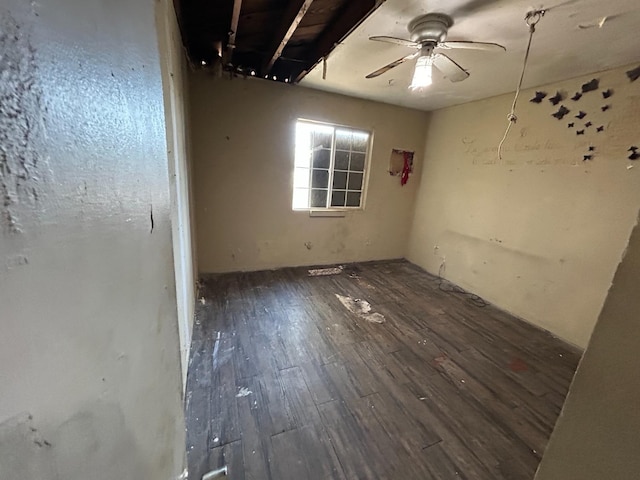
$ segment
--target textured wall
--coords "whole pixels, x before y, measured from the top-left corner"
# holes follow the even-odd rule
[[[31,450],[20,450],[10,472],[0,472],[3,479],[171,479],[181,470],[184,451],[184,433],[181,401],[179,351],[171,235],[169,185],[160,65],[154,1],[52,0],[44,2],[0,1],[0,282],[0,448],[22,431],[37,429],[38,444]],[[25,411],[32,415],[29,430],[23,421],[8,420]]]
[[[640,384],[638,380],[638,352],[640,348],[640,338],[638,334],[638,321],[640,309],[640,297],[637,292],[640,278],[640,227],[636,226],[632,235],[625,255],[617,270],[610,290],[588,346],[576,374],[564,407],[536,475],[536,480],[624,480],[638,477],[640,469],[640,416],[638,412],[638,399],[640,395]]]
[[[518,107],[518,120],[505,143],[503,161],[498,161],[496,149],[506,126],[512,94],[433,112],[426,140],[425,161],[409,246],[409,260],[436,274],[441,270],[445,277],[505,309],[582,347],[587,343],[640,207],[640,166],[628,160],[628,148],[638,142],[637,126],[640,121],[640,81],[631,83],[625,74],[627,67],[537,88],[549,94],[539,105],[528,101],[535,96],[533,90],[523,90]],[[570,99],[592,77],[600,80],[599,90],[586,93],[578,100]],[[572,111],[561,120],[551,117],[562,104]],[[556,107],[549,101],[559,90],[564,98]],[[613,89],[613,95],[606,100],[601,93]],[[581,109],[587,115],[582,119],[575,118]],[[593,155],[593,160],[583,161],[585,153]]]
[[[199,272],[251,270],[298,265],[323,264],[404,257],[419,173],[412,176],[406,186],[401,187],[399,178],[387,173],[392,148],[415,150],[418,173],[422,162],[423,139],[428,120],[427,113],[256,79],[215,79],[204,72],[192,75],[190,88],[192,136]],[[365,210],[347,213],[345,218],[310,218],[308,212],[292,211],[292,197],[295,123],[298,117],[347,125],[373,131],[373,147]]]
[[[176,274],[176,294],[179,324],[183,387],[186,387],[186,379],[194,317],[195,303],[195,287],[197,266],[193,249],[194,241],[192,237],[190,165],[187,152],[186,115],[187,96],[186,81],[188,65],[172,0],[164,0],[158,10],[158,28],[160,36],[161,66],[163,85],[167,140],[167,148],[171,194],[171,216],[174,266]]]

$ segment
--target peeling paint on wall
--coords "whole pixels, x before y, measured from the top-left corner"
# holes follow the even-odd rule
[[[33,112],[42,112],[42,97],[38,82],[38,75],[35,57],[35,50],[31,43],[29,34],[7,11],[0,13],[0,197],[0,225],[2,230],[14,233],[21,232],[20,222],[14,207],[21,202],[37,203],[39,197],[38,186],[38,172],[41,160],[38,148],[42,127],[40,120]]]

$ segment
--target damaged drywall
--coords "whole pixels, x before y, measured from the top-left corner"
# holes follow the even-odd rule
[[[0,9],[0,209],[0,228],[6,232],[17,233],[22,229],[16,205],[22,201],[32,207],[39,199],[39,186],[38,177],[42,168],[41,140],[43,127],[42,122],[43,116],[33,114],[43,110],[42,95],[35,56],[35,49],[31,42],[31,25],[27,23],[21,25],[9,11]]]

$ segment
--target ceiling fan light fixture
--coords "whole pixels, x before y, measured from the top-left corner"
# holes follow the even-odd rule
[[[409,89],[413,91],[420,90],[429,86],[432,84],[433,58],[430,54],[429,56],[421,56],[417,59],[411,84],[410,83]]]

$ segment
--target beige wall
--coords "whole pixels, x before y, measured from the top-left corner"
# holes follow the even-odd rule
[[[160,49],[162,58],[161,67],[163,84],[169,177],[171,192],[171,218],[174,268],[176,273],[176,294],[179,328],[182,369],[183,391],[186,387],[187,371],[195,308],[195,271],[197,267],[193,253],[190,187],[190,167],[187,154],[186,115],[187,93],[186,89],[187,61],[172,0],[163,0],[157,10]]]
[[[286,266],[336,263],[402,257],[406,254],[406,246],[419,175],[412,176],[406,186],[401,187],[399,178],[390,176],[387,171],[391,149],[396,148],[416,151],[417,169],[422,163],[422,151],[428,118],[426,113],[253,78],[215,79],[204,72],[193,74],[190,85],[192,138],[199,267],[200,272],[216,272],[263,269]],[[374,131],[373,147],[365,211],[350,212],[343,218],[310,218],[308,213],[291,210],[295,120],[299,117],[348,125]]]
[[[536,480],[624,480],[637,478],[640,471],[640,415],[638,411],[640,392],[640,383],[638,379],[638,353],[640,349],[640,337],[638,333],[638,323],[640,308],[638,285],[640,281],[640,227],[636,226],[632,235],[625,255],[617,270],[615,277],[589,344],[578,369],[565,404],[537,473]]]
[[[408,259],[437,274],[442,264],[445,277],[505,309],[583,348],[587,343],[640,206],[640,167],[627,160],[629,146],[638,142],[637,127],[640,122],[640,82],[630,83],[622,68],[595,75],[602,87],[614,89],[614,95],[606,101],[599,92],[586,93],[579,101],[563,100],[571,113],[560,122],[550,115],[557,109],[547,100],[559,90],[570,97],[594,75],[538,88],[550,94],[540,105],[530,103],[534,90],[523,91],[517,110],[518,120],[505,144],[503,162],[497,159],[496,148],[506,125],[512,94],[433,112],[426,140],[425,159],[409,245]],[[594,161],[582,162],[590,144],[595,146]],[[576,129],[583,129],[586,120],[594,123],[581,137],[575,134]],[[580,110],[589,113],[582,121],[573,116]],[[605,131],[597,134],[594,128],[604,124]],[[611,104],[610,110],[602,113],[601,106]],[[568,128],[568,122],[574,122],[577,128]]]
[[[153,0],[120,1],[104,0],[49,0],[45,2],[3,0],[0,6],[0,200],[0,479],[5,480],[52,480],[175,479],[182,470],[185,450],[171,226],[171,203],[156,10],[161,5]]]

